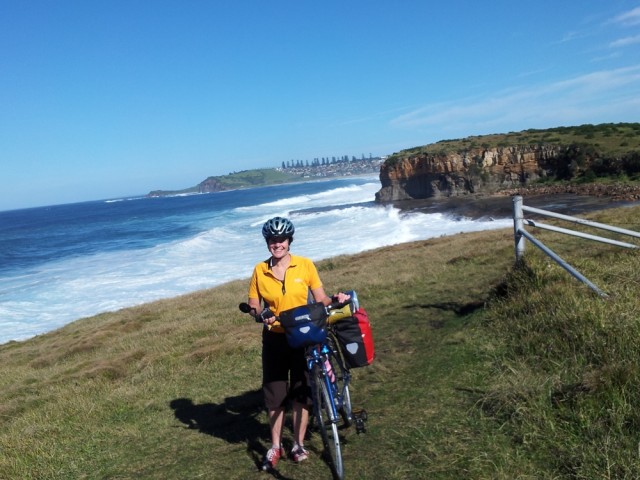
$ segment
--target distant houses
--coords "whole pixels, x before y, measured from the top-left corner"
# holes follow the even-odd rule
[[[327,161],[323,163],[317,162],[313,162],[304,164],[296,161],[295,165],[288,166],[283,162],[282,168],[277,168],[277,170],[306,178],[360,175],[379,173],[380,167],[384,162],[387,157],[369,157],[371,158],[353,159],[351,160],[343,159],[331,162]]]

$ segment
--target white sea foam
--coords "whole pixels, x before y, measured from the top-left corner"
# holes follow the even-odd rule
[[[54,329],[80,318],[219,285],[234,279],[247,278],[256,263],[269,256],[260,232],[261,225],[268,218],[275,215],[290,216],[296,227],[295,241],[292,246],[292,252],[317,260],[340,255],[351,254],[384,246],[457,233],[509,227],[511,220],[481,221],[455,218],[439,213],[404,213],[393,207],[373,204],[373,199],[380,183],[373,182],[332,189],[314,194],[296,196],[247,207],[237,208],[208,217],[199,214],[192,217],[205,229],[192,237],[143,249],[105,252],[65,259],[40,266],[32,272],[0,279],[0,342],[25,339]]]

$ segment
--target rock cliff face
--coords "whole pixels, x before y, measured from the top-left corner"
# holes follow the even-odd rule
[[[530,182],[553,174],[567,149],[556,145],[520,145],[518,146],[487,148],[473,148],[460,152],[441,154],[424,154],[394,157],[383,164],[380,171],[380,179],[382,187],[376,194],[376,201],[382,203],[403,200],[448,196],[459,196],[477,193],[490,193],[500,188],[524,186]]]
[[[222,191],[229,189],[214,177],[209,177],[198,185],[198,193],[210,193]]]

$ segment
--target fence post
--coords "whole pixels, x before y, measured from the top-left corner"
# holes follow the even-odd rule
[[[513,196],[513,209],[514,231],[516,262],[518,263],[523,259],[525,248],[525,238],[521,232],[524,228],[523,215],[523,200],[522,196]]]

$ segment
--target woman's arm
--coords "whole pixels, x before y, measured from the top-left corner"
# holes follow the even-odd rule
[[[326,306],[330,305],[334,298],[327,296],[322,286],[317,288],[310,290],[316,302],[322,302]],[[350,295],[346,294],[342,292],[338,292],[336,296],[336,301],[339,303],[345,303],[351,298]]]
[[[256,314],[254,317],[260,314],[260,313],[262,309],[259,299],[252,298],[248,298],[248,303],[251,308],[253,308]]]

